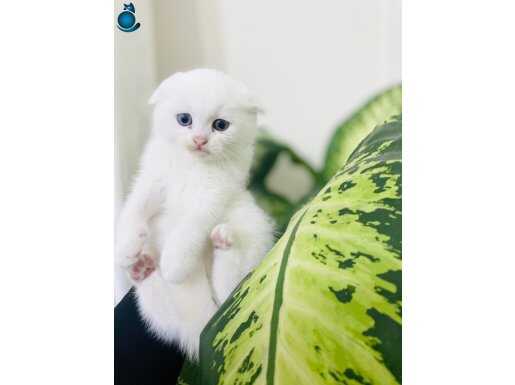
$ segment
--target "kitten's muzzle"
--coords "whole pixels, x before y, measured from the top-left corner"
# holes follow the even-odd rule
[[[204,145],[206,145],[208,142],[208,138],[202,135],[196,135],[193,137],[193,141],[196,146],[197,150],[202,150]]]

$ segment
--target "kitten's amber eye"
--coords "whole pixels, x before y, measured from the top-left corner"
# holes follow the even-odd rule
[[[227,121],[223,119],[217,119],[213,121],[212,128],[217,131],[226,131],[229,126],[231,124]]]
[[[176,117],[178,123],[182,126],[190,126],[192,123],[192,118],[190,114],[188,113],[178,113]]]

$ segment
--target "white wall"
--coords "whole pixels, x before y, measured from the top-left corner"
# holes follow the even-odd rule
[[[218,4],[226,70],[234,76],[244,80],[259,96],[266,109],[270,126],[281,137],[293,145],[317,165],[321,164],[327,141],[335,126],[341,119],[361,102],[380,89],[400,80],[400,0],[337,0],[313,2],[309,1],[280,1],[264,0],[251,2],[234,0],[220,0]]]
[[[126,191],[147,129],[149,109],[146,103],[152,89],[160,81],[175,71],[198,67],[218,68],[243,81],[255,92],[266,110],[266,123],[274,134],[291,144],[317,167],[321,165],[327,142],[336,125],[357,106],[381,89],[400,81],[401,39],[400,32],[401,0],[327,0],[316,2],[286,0],[278,2],[270,0],[251,1],[231,0],[156,0],[152,2],[133,0],[141,27],[138,31],[131,33],[116,32],[116,120],[118,151],[118,203]],[[117,294],[127,286],[119,275]],[[115,1],[116,15],[121,8],[122,1]]]

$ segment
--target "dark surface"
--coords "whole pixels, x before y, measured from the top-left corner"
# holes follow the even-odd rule
[[[114,355],[114,385],[175,385],[184,361],[184,356],[174,345],[167,345],[159,341],[148,332],[138,312],[135,295],[132,289],[115,308],[114,321],[114,344],[115,348]]]

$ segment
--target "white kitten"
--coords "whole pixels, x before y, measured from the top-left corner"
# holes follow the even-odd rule
[[[246,88],[222,73],[212,70],[201,69],[183,73],[178,73],[163,81],[150,99],[150,104],[155,104],[152,132],[142,157],[140,171],[119,218],[116,242],[116,262],[127,268],[135,283],[140,311],[152,331],[163,340],[177,342],[192,359],[198,358],[199,335],[206,323],[243,277],[256,266],[273,243],[273,228],[269,219],[261,209],[257,207],[246,186],[257,128],[257,109]]]

